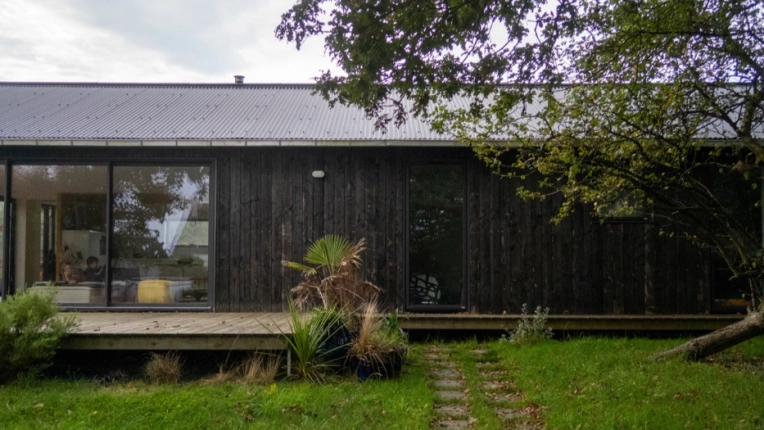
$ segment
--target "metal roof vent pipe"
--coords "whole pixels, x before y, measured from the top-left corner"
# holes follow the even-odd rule
[[[245,76],[243,75],[234,75],[235,80],[235,84],[240,85],[244,84],[244,80]]]

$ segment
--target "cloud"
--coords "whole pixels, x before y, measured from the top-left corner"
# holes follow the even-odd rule
[[[232,82],[232,74],[245,74],[248,82],[308,82],[322,70],[332,66],[324,55],[320,40],[313,40],[298,53],[294,47],[276,39],[273,33],[282,13],[289,7],[290,2],[275,0],[230,0],[212,1],[190,0],[130,0],[114,1],[92,0],[5,0],[0,12],[0,25],[4,30],[0,42],[0,60],[5,65],[0,72],[0,80],[163,82]]]

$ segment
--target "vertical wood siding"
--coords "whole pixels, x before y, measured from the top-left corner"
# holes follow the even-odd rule
[[[216,160],[215,307],[217,311],[285,311],[289,289],[300,281],[300,274],[281,266],[281,260],[300,260],[310,243],[325,234],[340,234],[352,240],[367,239],[363,270],[367,277],[383,289],[382,299],[389,308],[403,307],[406,296],[404,231],[406,162],[429,160],[470,160],[468,172],[468,294],[470,311],[482,313],[519,313],[521,305],[550,307],[550,313],[589,314],[701,314],[709,312],[710,283],[708,255],[678,236],[659,236],[657,226],[646,223],[598,223],[581,207],[557,226],[549,222],[560,205],[559,195],[539,201],[524,201],[516,196],[515,188],[537,189],[533,178],[507,180],[493,175],[467,149],[423,148],[314,148],[88,148],[8,147],[4,157],[54,161],[112,159],[126,160],[199,159]],[[325,170],[325,179],[312,179],[312,170]]]
[[[558,225],[550,223],[562,200],[555,194],[541,201],[524,201],[515,195],[518,184],[535,190],[535,178],[507,180],[491,174],[465,149],[362,148],[251,148],[231,151],[219,159],[218,184],[218,235],[216,311],[285,311],[290,288],[300,281],[299,273],[282,267],[281,260],[300,260],[310,243],[325,234],[340,234],[352,240],[367,239],[363,270],[367,277],[383,289],[382,299],[389,308],[405,306],[404,233],[406,162],[433,159],[468,159],[468,248],[469,310],[480,313],[518,313],[522,305],[549,307],[551,313],[587,314],[708,313],[708,257],[679,237],[658,236],[658,227],[648,223],[598,223],[581,207]],[[325,170],[324,179],[312,179],[312,170]]]

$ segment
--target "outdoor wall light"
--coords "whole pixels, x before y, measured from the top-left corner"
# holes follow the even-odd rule
[[[322,170],[316,170],[312,172],[312,177],[317,179],[324,178],[325,174],[326,173]]]

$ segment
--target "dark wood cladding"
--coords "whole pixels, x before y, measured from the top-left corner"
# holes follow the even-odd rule
[[[300,261],[309,244],[326,233],[340,234],[352,240],[367,239],[363,270],[367,277],[383,289],[383,301],[390,309],[405,306],[406,292],[404,238],[406,162],[437,160],[468,160],[468,255],[469,309],[476,313],[518,313],[522,305],[549,307],[552,314],[704,314],[709,312],[710,283],[708,255],[678,236],[659,235],[657,226],[649,223],[598,223],[581,207],[558,225],[549,223],[561,201],[556,195],[541,201],[524,201],[515,195],[518,184],[534,190],[534,178],[508,180],[491,174],[466,148],[263,147],[257,148],[108,148],[4,147],[0,157],[64,161],[108,158],[126,160],[197,159],[214,160],[216,176],[215,285],[215,311],[286,311],[289,289],[300,281],[300,274],[281,265],[282,260]],[[327,175],[322,179],[313,179],[311,172],[322,169]]]

